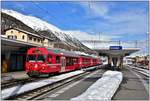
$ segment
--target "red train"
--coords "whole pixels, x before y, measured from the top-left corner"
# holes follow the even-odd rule
[[[51,74],[64,72],[71,71],[83,68],[86,68],[90,66],[95,66],[103,63],[102,62],[97,56],[97,58],[95,57],[85,56],[79,55],[73,52],[66,51],[58,49],[47,49],[42,47],[38,48],[34,47],[35,48],[30,48],[27,52],[26,67],[26,71],[27,73],[30,77],[35,76],[39,76],[41,74]]]

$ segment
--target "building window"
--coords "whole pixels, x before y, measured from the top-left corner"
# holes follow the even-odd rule
[[[32,37],[29,37],[29,40],[32,40]]]
[[[14,39],[17,39],[17,36],[15,34]]]
[[[49,42],[50,45],[53,45],[51,44],[53,43]]]
[[[23,34],[22,39],[24,39],[24,35]]]
[[[13,31],[10,32],[13,33]]]
[[[38,39],[38,42],[40,42],[40,39]]]
[[[17,39],[17,36],[15,35],[16,36],[10,35],[7,37],[10,39]]]
[[[34,38],[34,41],[36,41],[36,38]]]
[[[13,39],[13,36],[11,35],[8,36],[9,39]]]

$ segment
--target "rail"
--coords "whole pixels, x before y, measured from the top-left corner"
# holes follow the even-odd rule
[[[145,69],[139,68],[141,67],[136,67],[128,65],[126,66],[128,66],[134,70],[135,70],[140,73],[148,77],[150,77],[150,71]]]
[[[47,81],[44,82],[46,83],[46,84],[42,86],[37,87],[29,90],[26,89],[25,91],[17,91],[21,93],[17,93],[16,91],[16,93],[11,95],[7,94],[7,96],[2,96],[2,99],[6,99],[7,100],[12,99],[10,100],[15,99],[22,99],[20,98],[25,99],[33,99],[33,98],[42,94],[49,91],[61,86],[62,85],[70,82],[75,80],[76,79],[77,79],[83,76],[84,75],[86,75],[90,73],[89,71],[85,71],[71,76],[69,76],[63,79],[54,80],[56,81],[52,80],[53,81],[55,81],[50,83],[49,84],[45,82],[49,82]],[[94,67],[98,69],[98,67],[104,67],[102,66],[96,66]],[[3,89],[2,91],[2,95],[4,95]],[[9,93],[7,92],[5,91],[5,93]],[[22,87],[23,89],[23,86]]]

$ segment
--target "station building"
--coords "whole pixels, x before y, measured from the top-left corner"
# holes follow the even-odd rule
[[[42,45],[43,39],[41,36],[33,33],[28,32],[18,28],[11,28],[6,30],[5,35],[8,39],[12,39],[16,40],[30,43],[40,45]]]
[[[27,49],[31,47],[40,47],[44,46],[45,47],[49,47],[53,48],[54,45],[48,37],[41,36],[40,34],[34,33],[29,32],[18,28],[10,28],[6,30],[5,31],[1,36],[1,67],[2,72],[6,72],[17,71],[25,70],[25,66],[26,54]]]

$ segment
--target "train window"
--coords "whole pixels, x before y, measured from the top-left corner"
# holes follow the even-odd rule
[[[74,62],[73,58],[69,57],[67,57],[66,60],[66,64],[67,66],[71,66],[75,63]]]
[[[71,60],[71,65],[74,65],[74,62],[72,57]]]
[[[36,60],[36,55],[28,55],[27,57],[27,61],[30,62],[35,62]]]
[[[46,58],[46,55],[38,55],[37,60],[39,62],[44,62]]]
[[[69,66],[71,65],[71,58],[67,57],[66,60],[66,65]]]
[[[58,56],[56,56],[56,63],[60,63],[60,57]]]
[[[66,66],[69,66],[69,59],[70,58],[66,57]]]

